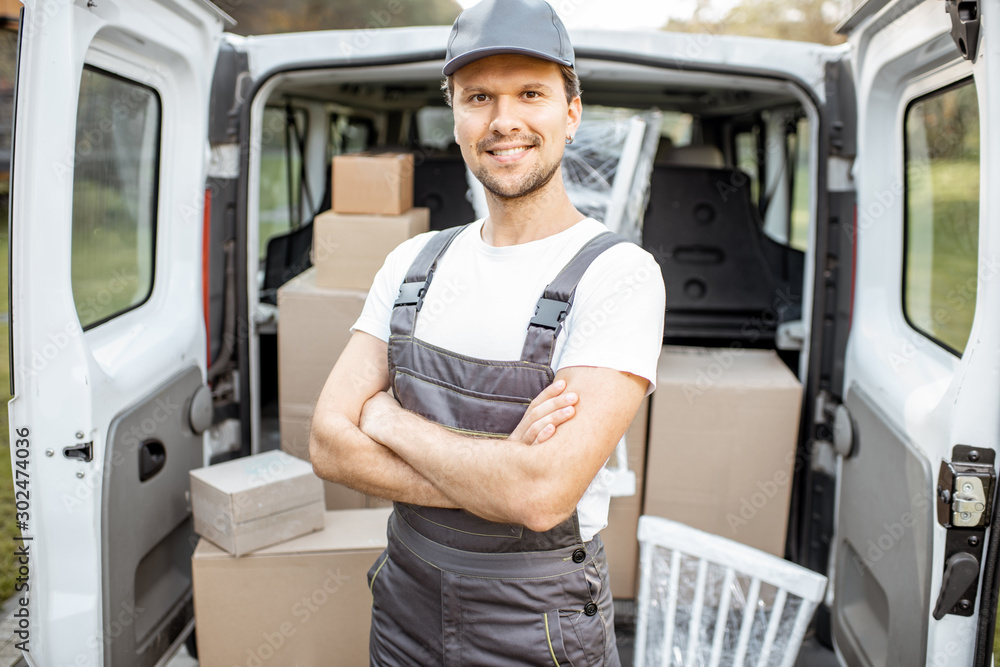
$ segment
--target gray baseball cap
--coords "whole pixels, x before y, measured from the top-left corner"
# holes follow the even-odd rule
[[[522,54],[547,60],[570,67],[574,67],[574,51],[565,27],[553,8],[543,0],[483,0],[461,13],[454,23],[449,40],[443,72],[446,77],[469,63],[485,57],[502,54]]]

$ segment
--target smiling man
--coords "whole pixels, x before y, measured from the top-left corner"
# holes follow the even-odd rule
[[[316,409],[309,452],[318,475],[394,502],[386,549],[368,573],[373,600],[370,647],[372,665],[618,665],[607,565],[599,532],[607,524],[609,493],[599,474],[653,384],[662,337],[664,288],[654,259],[574,208],[563,185],[561,159],[580,124],[582,108],[571,43],[555,11],[542,0],[485,0],[456,19],[447,50],[445,94],[454,111],[455,135],[467,165],[486,188],[490,216],[460,228],[418,236],[393,250],[376,278],[350,343],[330,375]]]

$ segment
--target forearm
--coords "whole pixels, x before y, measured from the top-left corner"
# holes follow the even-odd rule
[[[559,522],[566,512],[552,497],[552,480],[541,463],[540,451],[545,445],[530,446],[512,439],[470,438],[448,430],[399,407],[390,419],[383,420],[378,438],[423,478],[462,508],[478,516],[493,521],[526,525],[531,528],[544,524]]]
[[[397,454],[369,437],[347,418],[340,415],[333,415],[314,422],[310,439],[310,457],[317,475],[327,480],[339,483],[366,494],[394,501],[437,507],[453,508],[459,506]]]

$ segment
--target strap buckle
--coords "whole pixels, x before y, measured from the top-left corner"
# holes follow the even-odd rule
[[[560,327],[568,312],[570,304],[564,301],[549,299],[542,296],[537,303],[534,317],[531,320],[529,324],[553,330],[557,330]]]
[[[394,303],[394,307],[411,305],[415,305],[419,311],[422,306],[423,298],[426,295],[427,281],[405,283],[401,285],[398,296]]]

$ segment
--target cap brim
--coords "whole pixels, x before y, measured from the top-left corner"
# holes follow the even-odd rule
[[[487,47],[467,52],[446,62],[442,71],[445,76],[449,76],[459,69],[477,60],[490,56],[507,54],[526,55],[573,68],[574,62],[557,58],[542,52],[530,49],[518,47],[501,47]]]

